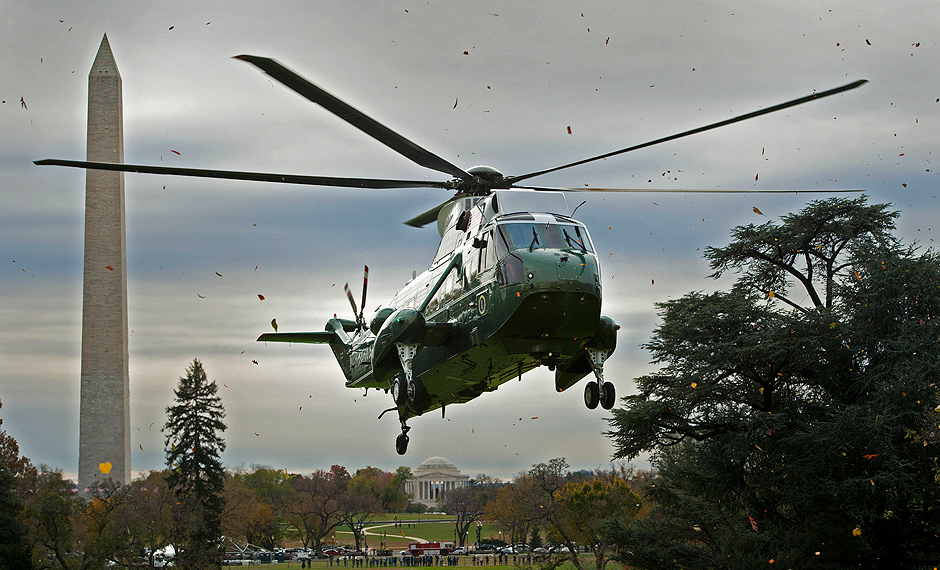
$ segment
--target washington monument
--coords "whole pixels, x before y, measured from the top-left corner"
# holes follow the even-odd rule
[[[78,480],[80,490],[110,477],[121,485],[130,481],[130,441],[125,216],[124,173],[88,169],[86,173],[80,415],[79,460]],[[124,161],[122,95],[121,79],[106,34],[101,43],[89,75],[88,96],[87,160],[120,163]]]

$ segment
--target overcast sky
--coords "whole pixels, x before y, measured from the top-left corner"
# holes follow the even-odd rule
[[[940,102],[938,14],[921,2],[597,1],[487,2],[483,1],[85,2],[11,0],[0,4],[0,193],[0,352],[3,425],[33,462],[57,466],[71,477],[77,473],[81,320],[84,171],[32,165],[39,158],[84,159],[88,71],[106,32],[123,79],[125,160],[131,163],[342,176],[447,179],[410,162],[232,56],[244,53],[274,58],[397,132],[465,169],[485,163],[509,175],[531,172],[679,132],[864,78],[871,83],[843,95],[529,181],[548,186],[711,188],[862,188],[873,203],[890,202],[901,212],[899,235],[928,247],[939,232],[935,146]],[[430,261],[439,240],[434,226],[416,230],[401,223],[449,197],[444,190],[349,190],[127,174],[126,197],[132,448],[132,471],[164,466],[162,427],[175,384],[193,358],[201,358],[227,409],[226,465],[266,464],[302,473],[339,463],[351,468],[412,466],[439,454],[466,472],[506,477],[553,457],[565,457],[575,469],[607,465],[612,454],[604,411],[584,408],[581,384],[556,395],[550,372],[539,369],[463,406],[411,420],[411,445],[405,458],[393,451],[399,425],[393,414],[375,419],[391,403],[388,394],[345,389],[340,369],[326,346],[255,343],[276,317],[280,330],[320,330],[329,316],[351,316],[341,288],[347,280],[357,292],[364,263],[371,267],[368,315]],[[727,243],[730,228],[794,212],[819,195],[584,194],[567,199],[587,225],[603,260],[604,311],[623,326],[605,374],[623,396],[633,390],[632,379],[652,369],[641,346],[656,325],[655,302],[729,285],[708,279],[700,250]]]

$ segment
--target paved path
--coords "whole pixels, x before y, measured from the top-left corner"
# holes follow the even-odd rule
[[[364,534],[371,536],[380,536],[382,533],[374,533],[369,531],[381,528],[384,528],[392,526],[395,526],[399,523],[393,522],[391,523],[381,524],[364,528]],[[406,539],[413,541],[420,542],[424,542],[425,540],[419,537],[406,536],[399,530],[399,534]]]

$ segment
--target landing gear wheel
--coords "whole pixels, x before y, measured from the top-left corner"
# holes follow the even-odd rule
[[[406,400],[407,395],[406,378],[402,375],[398,375],[393,379],[391,389],[393,400],[396,405],[400,406],[404,404]]]
[[[406,453],[409,441],[409,437],[403,433],[397,436],[396,441],[396,451],[399,455],[403,455]]]
[[[615,386],[610,382],[603,382],[600,388],[600,403],[603,409],[608,410],[612,409],[616,402],[616,393]]]
[[[585,385],[584,398],[585,404],[588,409],[595,409],[599,403],[600,397],[600,389],[597,382],[591,381]]]
[[[418,408],[425,398],[426,392],[423,382],[420,378],[415,378],[408,384],[407,391],[407,396],[408,402],[412,404],[413,407]]]

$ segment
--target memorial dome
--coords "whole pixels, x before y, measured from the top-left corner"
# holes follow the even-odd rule
[[[427,459],[419,465],[417,469],[424,470],[455,470],[457,469],[456,465],[446,458],[440,457],[432,457]]]

